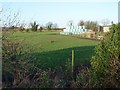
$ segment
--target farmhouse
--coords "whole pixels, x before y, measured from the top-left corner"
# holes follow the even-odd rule
[[[72,26],[68,26],[64,29],[62,30],[64,31],[59,33],[61,34],[67,35],[78,34],[85,33],[87,30],[85,26],[74,26],[70,25]]]
[[[103,26],[103,32],[109,32],[109,30],[111,26],[112,25],[105,25],[107,26]]]
[[[109,32],[111,25],[106,25],[102,26],[98,26],[98,32],[106,32],[104,33]]]

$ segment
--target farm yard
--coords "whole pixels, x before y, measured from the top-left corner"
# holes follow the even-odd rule
[[[119,87],[119,83],[120,84],[118,79],[119,75],[119,68],[120,67],[116,68],[119,65],[119,48],[117,48],[119,45],[119,39],[115,36],[119,34],[118,25],[113,25],[111,29],[110,33],[106,33],[106,35],[104,39],[100,41],[100,40],[95,39],[91,38],[84,38],[77,35],[60,35],[59,31],[45,31],[40,32],[36,31],[37,32],[33,31],[26,32],[22,31],[4,31],[3,40],[3,46],[2,50],[3,50],[2,54],[3,60],[3,65],[2,63],[3,69],[2,77],[3,83],[3,87],[21,87],[42,88],[81,88],[100,87],[104,87],[105,84],[107,88],[110,84],[111,80],[107,80],[110,78],[115,80],[111,87]],[[116,67],[114,66],[113,61],[108,61],[111,60],[111,55],[115,55],[117,57],[114,57],[117,62],[116,61]],[[118,75],[115,78],[114,75]],[[102,86],[99,85],[100,82]],[[110,51],[114,51],[114,53],[112,52]],[[113,40],[116,39],[116,41]]]
[[[71,63],[71,53],[73,49],[75,52],[75,66],[85,64],[90,64],[90,60],[92,56],[94,53],[94,49],[95,45],[97,45],[99,41],[89,40],[86,39],[86,40],[74,37],[62,35],[59,35],[59,32],[28,32],[30,33],[22,32],[15,32],[9,35],[9,39],[15,41],[21,41],[24,46],[24,50],[25,50],[29,47],[31,51],[32,56],[36,58],[36,60],[34,62],[37,66],[45,69],[48,68],[55,68],[57,67],[64,66],[67,61],[70,61]]]
[[[0,20],[1,40],[1,56],[0,83],[0,89],[19,89],[35,88],[39,89],[46,88],[91,88],[120,88],[120,24],[115,16],[117,14],[118,2],[116,3],[77,3],[79,2],[72,3],[66,2],[68,3],[57,3],[59,2],[49,3],[45,2],[40,3],[36,2],[26,3],[4,3],[4,2],[0,5],[5,6],[0,9]]]

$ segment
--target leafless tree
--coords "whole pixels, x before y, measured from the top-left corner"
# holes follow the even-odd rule
[[[3,9],[2,14],[1,14],[3,18],[1,19],[2,23],[2,27],[7,27],[18,26],[20,24],[20,20],[18,16],[19,16],[19,12],[13,13],[11,9]]]
[[[86,28],[89,29],[96,31],[98,26],[98,25],[97,21],[86,21],[85,24]]]
[[[74,20],[70,20],[67,22],[67,26],[72,26],[74,24],[73,21]]]
[[[52,30],[51,29],[53,25],[53,23],[52,22],[48,22],[47,24],[46,22],[46,27],[48,30]]]
[[[83,20],[79,20],[81,21],[77,24],[80,26],[83,26],[84,25],[84,21]]]
[[[9,36],[7,35],[14,33],[13,31],[17,29],[14,28],[17,28],[21,26],[20,20],[21,21],[19,17],[20,16],[20,12],[18,11],[19,12],[14,12],[12,9],[8,8],[9,9],[3,8],[2,8],[0,12],[0,25],[2,33],[2,40],[3,40]]]
[[[107,25],[111,22],[107,19],[104,19],[100,22],[104,25]]]
[[[54,23],[52,27],[53,28],[57,28],[58,27],[57,23]]]

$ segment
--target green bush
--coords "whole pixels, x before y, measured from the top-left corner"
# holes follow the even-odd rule
[[[91,87],[90,84],[90,72],[88,68],[86,67],[80,66],[79,71],[78,69],[79,72],[78,73],[75,81],[73,81],[72,87],[75,88],[90,88]]]
[[[95,55],[93,56],[91,61],[92,69],[93,76],[92,77],[93,80],[92,80],[94,83],[94,87],[120,87],[120,24],[115,24],[117,25],[113,24],[111,28],[109,33],[107,33],[104,39],[104,41],[103,39],[95,49]]]
[[[20,42],[12,41],[5,39],[4,41],[3,39],[2,50],[2,76],[3,88],[6,87],[13,87],[20,86],[18,85],[22,82],[20,81],[23,81],[30,72],[29,71],[30,68],[32,68],[31,64],[29,64],[29,61],[31,57],[30,56],[28,52],[23,52],[22,47],[20,44]]]
[[[70,60],[69,58],[65,65],[65,72],[64,72],[66,80],[71,80],[72,78],[72,65]]]

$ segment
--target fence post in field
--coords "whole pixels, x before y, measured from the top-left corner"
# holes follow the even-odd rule
[[[72,72],[73,74],[74,64],[74,50],[72,50]]]

